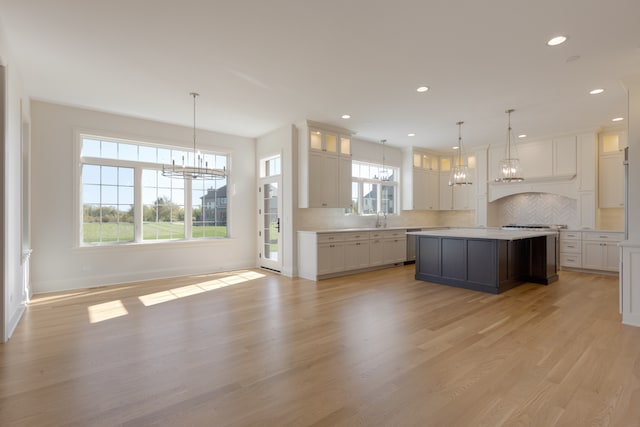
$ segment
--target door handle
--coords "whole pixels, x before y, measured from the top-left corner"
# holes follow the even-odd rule
[[[280,231],[280,218],[277,218],[277,230],[279,234]]]

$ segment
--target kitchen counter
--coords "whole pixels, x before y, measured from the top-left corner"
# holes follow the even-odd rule
[[[407,234],[412,234],[420,236],[430,236],[451,237],[500,240],[505,240],[509,241],[532,238],[535,237],[552,235],[557,236],[557,231],[533,231],[511,230],[505,230],[494,228],[451,228],[449,229],[437,229],[425,231],[410,232]]]
[[[395,226],[393,227],[363,227],[347,228],[333,229],[311,230],[299,230],[299,232],[316,233],[327,233],[350,232],[378,231],[391,230],[397,230],[420,229],[424,230],[429,229],[443,229],[447,227],[425,226]]]
[[[416,236],[416,279],[436,283],[497,294],[526,282],[548,284],[557,280],[557,245],[558,233],[554,231],[532,231],[461,228],[459,229],[435,230],[408,233]]]

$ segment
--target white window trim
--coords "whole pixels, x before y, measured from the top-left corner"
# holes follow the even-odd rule
[[[142,179],[141,175],[143,168],[161,170],[162,164],[127,160],[90,157],[81,158],[82,138],[93,138],[110,141],[152,146],[157,148],[191,150],[191,148],[152,138],[140,137],[129,137],[111,132],[82,129],[74,129],[73,148],[74,161],[76,165],[73,169],[73,180],[74,226],[72,248],[79,250],[114,248],[121,248],[129,246],[154,245],[190,245],[199,246],[205,244],[218,244],[232,240],[232,209],[227,203],[227,236],[220,238],[192,238],[191,233],[191,225],[185,225],[185,238],[176,239],[142,240],[142,227],[134,227],[134,241],[87,244],[83,244],[82,238],[83,207],[81,202],[82,186],[82,168],[84,164],[91,164],[107,166],[134,167],[134,182],[141,183]],[[232,153],[228,151],[205,148],[206,153],[227,157],[227,200],[230,192],[235,193],[235,184],[232,188],[231,171]],[[136,185],[134,192],[134,205],[141,208],[135,210],[134,218],[135,224],[141,223],[142,215],[142,185]],[[185,195],[185,208],[188,200],[191,203],[192,195],[191,181],[186,180],[184,191]]]

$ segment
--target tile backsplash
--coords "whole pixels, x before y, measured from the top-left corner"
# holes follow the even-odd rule
[[[577,213],[577,200],[555,194],[541,193],[525,193],[511,196],[496,201],[499,220],[499,225],[514,224],[559,224],[566,225],[570,228],[576,227],[578,218]]]

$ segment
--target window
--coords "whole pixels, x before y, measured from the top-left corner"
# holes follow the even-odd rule
[[[349,213],[365,215],[377,214],[378,212],[386,214],[397,214],[398,184],[397,180],[398,172],[398,168],[388,167],[376,164],[352,161],[352,207],[346,210]]]
[[[220,238],[228,237],[227,214],[227,177],[214,180],[187,180],[162,176],[162,167],[173,162],[177,165],[193,162],[193,152],[179,148],[162,147],[128,141],[113,140],[82,135],[81,139],[80,162],[81,166],[80,197],[83,216],[80,236],[81,244],[88,245],[185,239]],[[228,155],[203,152],[205,161],[214,167],[228,169]]]

